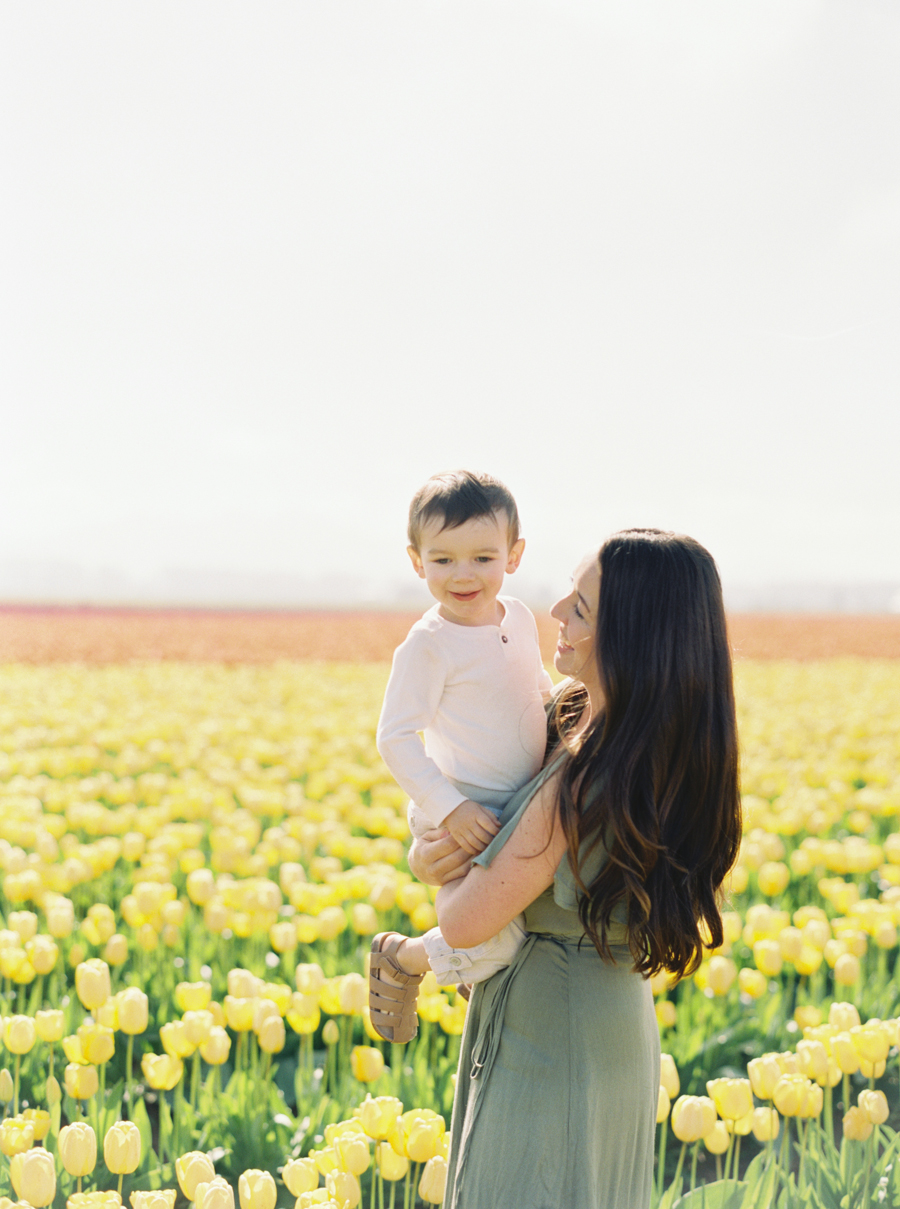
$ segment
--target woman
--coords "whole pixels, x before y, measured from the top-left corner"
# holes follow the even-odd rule
[[[441,885],[435,906],[447,943],[462,948],[481,943],[523,910],[529,937],[514,963],[473,991],[462,1042],[445,1205],[449,1209],[645,1209],[650,1200],[660,1045],[648,977],[662,968],[681,976],[698,966],[703,943],[721,944],[720,887],[737,853],[740,833],[736,732],[731,669],[720,583],[712,558],[692,539],[650,529],[619,532],[578,566],[570,593],[551,610],[561,627],[554,665],[570,679],[555,700],[546,768],[506,807],[502,830],[466,872],[466,859],[439,830],[417,842],[409,860],[417,877]]]

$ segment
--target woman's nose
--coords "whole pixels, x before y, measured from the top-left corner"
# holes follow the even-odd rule
[[[561,614],[561,609],[566,598],[562,598],[553,605],[550,610],[550,616],[555,619],[561,622],[565,619]]]

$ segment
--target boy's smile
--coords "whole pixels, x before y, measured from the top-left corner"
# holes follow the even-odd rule
[[[452,529],[444,528],[442,519],[437,519],[422,527],[421,549],[410,546],[407,551],[418,575],[425,580],[430,592],[439,605],[438,612],[443,619],[465,626],[499,625],[504,613],[497,601],[505,573],[516,571],[525,545],[522,538],[509,547],[507,518],[502,512],[471,519]]]

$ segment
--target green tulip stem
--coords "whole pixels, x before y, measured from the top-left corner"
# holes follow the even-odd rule
[[[80,1175],[77,1179],[77,1194],[80,1195],[82,1194],[82,1178]]]
[[[390,1204],[389,1209],[395,1209],[395,1201],[397,1186],[397,1180],[391,1182],[391,1191]]]
[[[377,1176],[376,1170],[373,1167],[370,1194],[369,1209],[375,1209],[376,1192]]]
[[[261,1081],[263,1085],[268,1085],[273,1060],[273,1056],[270,1052],[266,1054],[261,1077]]]
[[[668,1128],[668,1115],[661,1124],[657,1175],[657,1200],[661,1199],[662,1193],[662,1187],[665,1170],[666,1148]]]
[[[404,1190],[403,1209],[409,1209],[409,1200],[410,1184],[412,1169],[412,1163],[410,1163],[407,1170],[404,1186]]]
[[[104,1133],[106,1099],[105,1084],[106,1063],[101,1063],[99,1069],[98,1119],[98,1136],[103,1137]]]
[[[119,1173],[118,1186],[117,1191],[121,1202],[121,1197],[124,1177],[124,1173]]]
[[[52,1041],[49,1046],[49,1078],[53,1077],[55,1046]]]
[[[716,1181],[722,1181],[723,1177],[722,1164],[721,1160],[721,1156],[717,1154],[715,1157],[716,1163]]]
[[[14,1068],[14,1101],[13,1116],[18,1115],[20,1077],[21,1055],[16,1053]]]
[[[192,1108],[196,1111],[198,1104],[200,1081],[200,1054],[199,1050],[195,1050],[192,1059],[191,1084],[190,1101]]]
[[[680,1180],[687,1148],[687,1143],[683,1141],[681,1148],[674,1178],[673,1179],[673,1184],[677,1184]]]
[[[780,1158],[780,1164],[785,1177],[788,1173],[787,1168],[787,1162],[789,1151],[790,1117],[784,1116],[784,1132],[782,1136],[782,1140]]]
[[[131,1103],[132,1087],[132,1075],[134,1035],[129,1033],[127,1042],[125,1072],[125,1094],[123,1103],[127,1103],[128,1107],[128,1117],[131,1118],[133,1112]]]
[[[802,1119],[798,1124],[798,1128],[800,1143],[800,1152],[798,1176],[798,1191],[802,1193],[805,1187],[805,1162],[810,1121],[807,1119]]]
[[[870,1197],[870,1187],[871,1175],[876,1163],[877,1153],[878,1127],[874,1125],[869,1141],[869,1154],[868,1161],[866,1165],[866,1178],[863,1205],[863,1209],[870,1209],[871,1202]]]
[[[737,1179],[739,1178],[739,1168],[741,1141],[740,1135],[735,1134],[734,1154],[732,1174],[732,1178]]]
[[[699,1154],[700,1141],[699,1139],[694,1143],[691,1166],[690,1189],[693,1192],[696,1182],[696,1172]]]
[[[843,1105],[843,1111],[845,1115],[848,1112],[850,1107],[850,1084],[849,1073],[844,1072],[842,1085]]]
[[[833,1095],[831,1086],[827,1085],[824,1090],[825,1110],[825,1118],[827,1134],[833,1148],[834,1144],[833,1105]]]

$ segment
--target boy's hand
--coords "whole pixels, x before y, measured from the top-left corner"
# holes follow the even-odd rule
[[[500,830],[499,821],[493,813],[472,800],[465,800],[442,820],[442,826],[448,830],[451,836],[463,850],[473,856],[479,854]]]
[[[444,828],[431,829],[413,842],[408,854],[408,864],[412,875],[425,884],[439,886],[465,876],[471,866],[471,858],[456,842]]]

